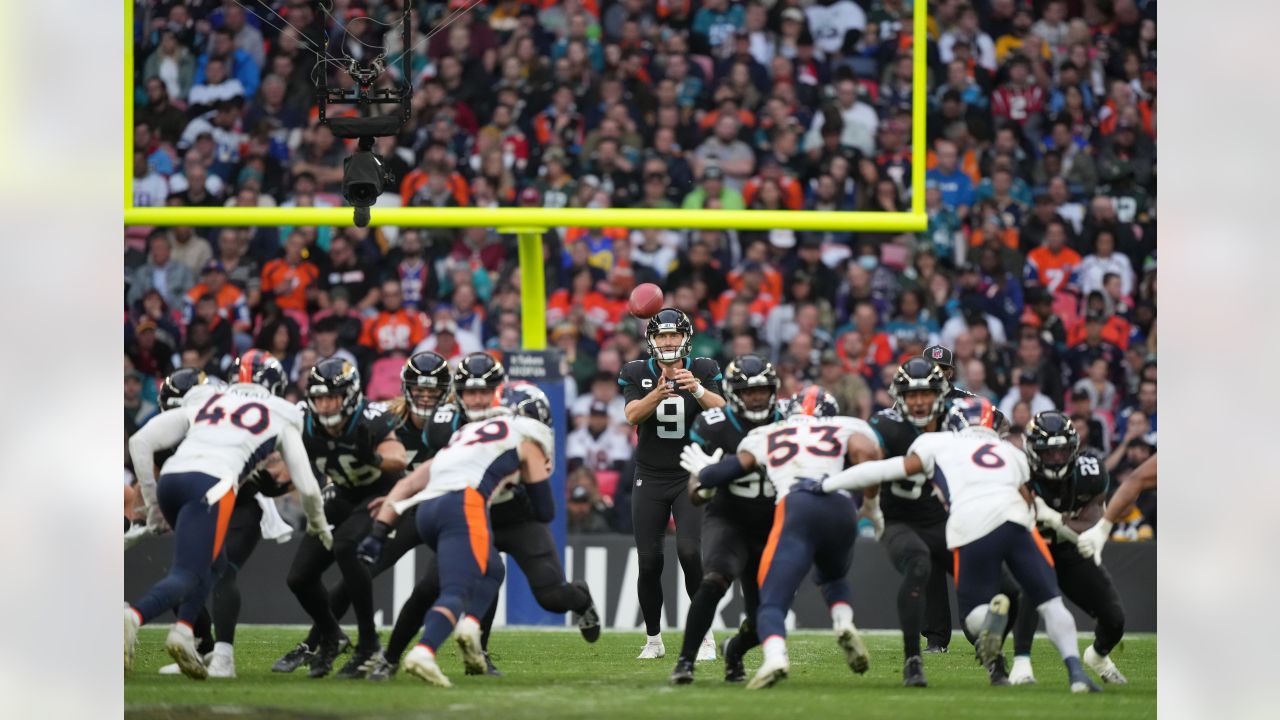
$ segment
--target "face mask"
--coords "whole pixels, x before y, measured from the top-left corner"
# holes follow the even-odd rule
[[[875,270],[878,266],[878,259],[873,256],[862,256],[857,259],[859,265],[866,270],[870,271]]]

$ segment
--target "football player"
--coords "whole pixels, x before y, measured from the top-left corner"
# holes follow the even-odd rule
[[[257,377],[274,389],[241,381],[223,391],[213,388],[188,392],[181,408],[157,416],[130,439],[130,452],[152,527],[172,526],[175,534],[174,561],[169,574],[134,603],[124,607],[124,659],[126,672],[131,669],[139,626],[177,604],[178,620],[167,636],[166,649],[186,676],[203,680],[209,672],[195,644],[191,626],[211,590],[215,568],[225,562],[223,546],[241,485],[278,449],[302,500],[308,527],[308,538],[325,549],[333,545],[318,485],[309,465],[301,434],[303,419],[298,409],[275,394],[283,390],[283,373],[262,372]],[[154,477],[156,449],[179,446],[166,463],[158,485]]]
[[[661,579],[664,562],[664,542],[669,519],[675,515],[677,554],[689,596],[694,596],[702,577],[700,541],[702,510],[693,506],[686,492],[688,477],[679,465],[681,451],[689,441],[689,431],[698,415],[704,410],[724,407],[725,399],[719,394],[722,375],[716,361],[706,357],[691,357],[693,323],[683,311],[668,306],[649,319],[645,336],[650,358],[628,362],[619,372],[628,423],[637,427],[636,466],[632,496],[633,529],[638,555],[637,593],[648,639],[637,659],[657,659],[666,655],[661,633],[663,597]],[[715,659],[714,639],[708,634],[698,659]]]
[[[737,478],[712,495],[707,508],[703,528],[704,576],[693,598],[687,617],[682,652],[670,679],[673,684],[685,684],[693,682],[695,657],[713,622],[718,603],[736,579],[742,590],[746,617],[736,635],[724,641],[725,681],[738,683],[746,679],[742,659],[746,652],[760,643],[755,628],[759,596],[755,575],[773,523],[775,490],[758,469]],[[782,419],[778,409],[779,380],[772,364],[761,356],[750,354],[735,357],[725,369],[724,390],[727,406],[703,411],[694,422],[688,438],[709,453],[733,454],[750,431]],[[695,491],[691,498],[697,505],[707,501]]]
[[[308,378],[304,439],[312,463],[330,480],[326,490],[325,515],[335,528],[332,548],[323,547],[310,538],[302,539],[288,576],[288,585],[316,626],[318,641],[302,643],[276,662],[272,671],[290,672],[306,661],[312,678],[328,675],[337,656],[350,644],[335,616],[322,580],[323,572],[336,562],[355,613],[358,629],[358,642],[352,657],[337,674],[341,677],[360,677],[361,667],[381,649],[374,620],[372,583],[368,568],[356,555],[357,545],[372,527],[371,509],[386,495],[407,464],[406,450],[395,434],[396,418],[382,406],[364,401],[358,369],[348,361],[336,356],[320,361],[312,368]]]
[[[546,481],[553,470],[554,444],[549,403],[542,392],[528,383],[512,385],[502,392],[500,410],[485,420],[464,425],[452,442],[431,461],[409,476],[422,489],[410,498],[387,503],[379,510],[379,520],[421,503],[417,515],[418,535],[436,552],[440,591],[431,608],[423,614],[421,639],[404,659],[405,670],[426,681],[445,688],[452,685],[436,663],[436,650],[454,631],[469,675],[486,672],[479,617],[495,602],[505,572],[489,518],[489,498],[513,482],[525,483],[532,515],[543,523],[553,518],[556,504]]]
[[[865,487],[881,482],[929,478],[948,504],[946,541],[953,554],[960,613],[969,632],[974,635],[977,658],[990,673],[1001,653],[1011,600],[1000,591],[1002,564],[1006,564],[1044,620],[1048,633],[1066,664],[1071,692],[1101,692],[1084,670],[1080,660],[1074,619],[1063,603],[1052,567],[1053,559],[1040,536],[1034,531],[1035,508],[1029,488],[1030,470],[1025,453],[1001,438],[995,428],[995,410],[984,397],[954,401],[942,428],[953,432],[926,433],[914,440],[906,456],[861,464],[821,481],[824,492]]]
[[[921,357],[934,363],[940,368],[949,388],[945,396],[947,400],[976,397],[974,394],[955,386],[956,371],[954,365],[954,355],[951,349],[941,345],[935,345],[927,348],[922,352]]]
[[[816,581],[830,610],[837,641],[854,673],[864,674],[870,665],[867,650],[854,625],[850,586],[847,577],[851,564],[857,524],[855,506],[848,493],[825,494],[822,490],[822,479],[841,470],[847,462],[858,463],[882,457],[873,429],[860,419],[839,416],[836,400],[819,386],[807,386],[787,403],[781,420],[751,431],[733,454],[717,463],[697,445],[690,445],[682,452],[682,463],[701,488],[720,487],[757,468],[764,469],[777,494],[773,525],[757,571],[761,602],[757,614],[758,635],[763,636],[764,661],[748,684],[748,689],[766,688],[787,677],[789,665],[786,643],[785,618],[799,586],[812,567],[816,569]]]
[[[897,608],[903,635],[904,658],[903,681],[907,687],[927,687],[921,656],[921,635],[929,641],[927,652],[947,652],[952,632],[947,573],[951,570],[952,558],[945,541],[947,510],[940,497],[918,482],[905,481],[886,484],[866,490],[863,511],[882,531],[882,538],[890,560],[903,576],[897,595]],[[938,431],[947,406],[950,386],[941,367],[928,358],[912,358],[898,368],[889,392],[895,401],[894,407],[881,411],[869,419],[886,457],[903,457],[912,443],[924,433]],[[1004,665],[998,661],[991,682],[998,684],[1005,682]],[[1016,601],[1017,584],[1006,578],[1003,590]]]
[[[1113,495],[1104,515],[1095,525],[1079,535],[1077,548],[1084,557],[1099,557],[1115,523],[1127,514],[1143,491],[1157,489],[1157,455],[1154,454],[1132,471]]]
[[[580,631],[587,642],[596,642],[600,633],[600,620],[585,582],[566,583],[559,554],[547,523],[552,518],[537,514],[524,487],[517,485],[494,494],[489,504],[494,546],[515,561],[527,578],[536,601],[546,610],[557,613],[573,612]],[[478,352],[467,356],[460,362],[454,376],[454,389],[459,395],[466,423],[506,413],[504,402],[518,405],[516,398],[524,398],[524,407],[538,419],[543,407],[550,422],[550,405],[544,393],[529,383],[506,384],[505,368],[489,354]],[[416,633],[420,618],[436,600],[440,592],[438,573],[433,561],[428,561],[413,592],[400,611],[388,645],[376,667],[370,670],[369,680],[384,680],[394,674],[401,656]],[[370,535],[362,545],[362,555],[371,560],[382,558],[387,529],[395,521],[395,513],[383,506]],[[394,502],[410,496],[421,489],[425,471],[410,474],[394,488],[387,500]],[[485,673],[498,674],[487,654],[489,636],[496,612],[496,603],[482,615],[482,645],[485,650]]]
[[[1052,539],[1049,543],[1056,577],[1063,594],[1097,621],[1094,641],[1085,651],[1082,660],[1106,683],[1125,684],[1126,680],[1108,655],[1123,637],[1125,616],[1123,605],[1107,570],[1078,552],[1075,533],[1085,529],[1103,514],[1109,483],[1108,471],[1098,458],[1080,453],[1080,439],[1070,418],[1056,410],[1037,414],[1025,429],[1023,446],[1031,471],[1030,487],[1035,494],[1037,523]],[[1014,685],[1035,683],[1030,657],[1037,616],[1024,613],[1015,619],[1014,642],[1015,654],[1010,680]]]

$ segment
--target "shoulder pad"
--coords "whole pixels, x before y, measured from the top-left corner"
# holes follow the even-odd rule
[[[296,405],[278,397],[272,396],[268,402],[268,406],[273,414],[279,417],[285,422],[290,424],[300,431],[303,427],[304,411]]]
[[[890,422],[899,423],[904,422],[904,419],[899,411],[895,408],[887,408],[874,414],[870,419],[870,424],[877,424],[881,422]]]
[[[216,386],[206,384],[202,384],[192,388],[183,396],[181,404],[185,407],[202,405],[211,395],[224,391]]]
[[[523,416],[513,416],[510,420],[515,431],[523,438],[534,442],[539,445],[550,461],[554,466],[555,454],[554,431],[540,422],[531,418]]]

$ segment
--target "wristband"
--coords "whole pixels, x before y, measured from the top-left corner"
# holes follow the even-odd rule
[[[374,522],[373,527],[370,533],[370,536],[378,540],[385,540],[392,529],[392,525],[379,520]]]
[[[705,395],[706,391],[704,387],[699,384],[697,388],[692,394],[695,399],[701,399]]]

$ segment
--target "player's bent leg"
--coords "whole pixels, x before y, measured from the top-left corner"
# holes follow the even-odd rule
[[[1094,641],[1085,651],[1082,657],[1084,664],[1094,671],[1104,682],[1112,684],[1127,684],[1127,679],[1119,670],[1110,656],[1112,650],[1123,637],[1125,618],[1123,605],[1107,570],[1093,562],[1068,551],[1063,553],[1058,564],[1058,578],[1064,595],[1096,620]]]
[[[924,620],[926,587],[929,582],[932,569],[930,551],[925,542],[910,525],[903,523],[888,523],[882,538],[890,560],[902,575],[896,599],[899,621],[903,634],[903,645],[904,659],[919,656],[921,652],[921,632]]]
[[[399,611],[391,636],[382,656],[382,662],[375,662],[375,666],[370,670],[367,679],[375,681],[389,680],[396,672],[405,649],[411,645],[422,627],[422,619],[439,595],[439,579],[435,552],[429,552],[423,572],[409,597]]]
[[[852,562],[856,532],[855,509],[851,500],[842,495],[804,501],[813,505],[817,520],[809,532],[815,535],[812,543],[815,572],[820,591],[829,609],[837,642],[845,655],[847,664],[855,674],[863,674],[869,669],[869,653],[853,622],[852,591],[847,578]]]
[[[794,509],[806,503],[789,496],[778,502],[773,529],[762,557],[758,580],[760,587],[761,603],[757,618],[758,632],[763,638],[764,661],[748,684],[748,689],[758,689],[771,686],[788,675],[789,665],[786,643],[785,616],[799,586],[812,565],[813,548],[807,535],[805,513]]]
[[[999,592],[1002,566],[1011,540],[1019,532],[1026,536],[1026,529],[1011,523],[1006,523],[990,533],[956,550],[953,570],[957,585],[957,596],[968,635],[974,638],[976,657],[988,672],[992,685],[1008,685],[1002,651],[1004,634],[1008,622],[1009,599]]]
[[[325,639],[332,638],[336,642],[341,634],[337,621],[332,615],[328,599],[322,580],[322,574],[333,562],[333,555],[317,538],[307,535],[302,538],[286,579],[288,586],[313,622],[315,641],[309,637],[284,655],[273,666],[273,672],[292,672],[302,665],[312,662]]]

